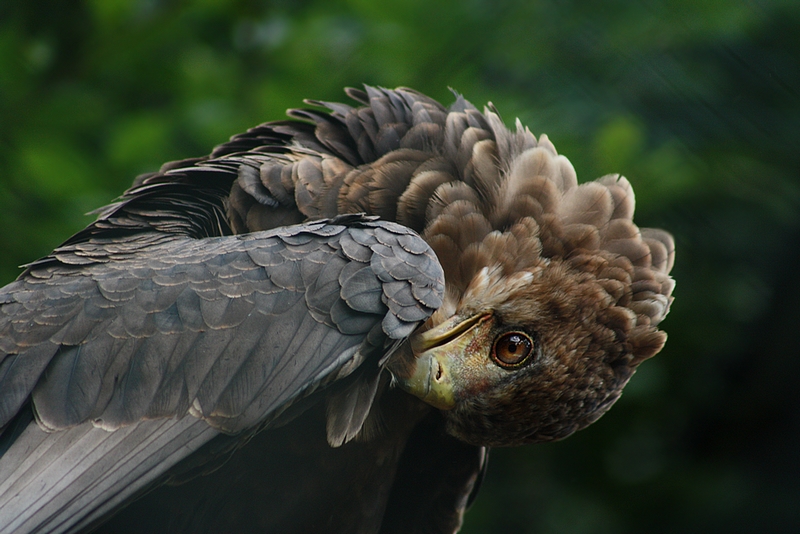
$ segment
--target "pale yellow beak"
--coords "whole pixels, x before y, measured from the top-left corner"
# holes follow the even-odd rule
[[[410,342],[412,351],[415,357],[416,365],[414,372],[409,378],[398,380],[399,385],[406,391],[416,396],[425,402],[441,410],[448,410],[454,408],[456,401],[456,384],[470,355],[475,349],[476,345],[484,345],[475,341],[487,334],[490,327],[491,314],[478,314],[466,319],[455,317],[430,330],[412,336]]]

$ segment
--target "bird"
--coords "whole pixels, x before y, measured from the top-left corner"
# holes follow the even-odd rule
[[[659,327],[672,303],[675,241],[665,230],[640,228],[633,222],[635,199],[630,181],[616,173],[579,184],[573,166],[543,133],[537,138],[519,120],[509,129],[491,102],[481,111],[459,94],[448,108],[412,88],[346,88],[351,104],[309,100],[282,120],[263,123],[216,147],[208,156],[166,163],[159,171],[139,176],[117,201],[98,211],[96,220],[24,270],[0,295],[0,532],[457,532],[467,508],[476,497],[491,448],[560,440],[598,420],[615,402],[640,363],[661,351],[667,336]]]

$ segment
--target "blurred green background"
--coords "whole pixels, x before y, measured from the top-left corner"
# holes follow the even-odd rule
[[[664,326],[671,336],[664,352],[642,366],[618,405],[597,424],[560,443],[494,451],[484,489],[466,518],[465,533],[800,532],[800,312],[800,142],[800,4],[795,0],[659,0],[591,2],[516,0],[311,0],[245,1],[86,0],[78,2],[2,0],[0,16],[0,281],[12,281],[18,265],[39,258],[92,219],[82,214],[110,202],[140,173],[155,170],[165,161],[208,153],[212,146],[259,122],[282,118],[286,108],[300,106],[303,98],[341,100],[344,85],[412,86],[449,104],[451,86],[479,106],[491,100],[509,123],[517,116],[537,135],[545,131],[585,181],[613,171],[627,175],[637,191],[639,225],[668,228],[677,239],[676,301]]]

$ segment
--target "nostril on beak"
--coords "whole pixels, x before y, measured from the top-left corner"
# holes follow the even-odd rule
[[[443,374],[441,365],[437,360],[436,364],[437,368],[436,372],[435,379],[437,382],[441,380]]]

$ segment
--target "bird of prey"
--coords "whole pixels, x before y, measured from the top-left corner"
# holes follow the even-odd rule
[[[639,364],[661,350],[667,336],[658,328],[671,304],[674,245],[669,233],[634,225],[634,193],[625,177],[610,175],[579,185],[573,168],[544,134],[537,139],[519,121],[509,130],[491,103],[482,112],[460,96],[448,108],[412,89],[347,89],[355,105],[306,100],[309,108],[289,111],[290,120],[261,124],[217,147],[209,156],[168,163],[158,172],[138,177],[117,202],[101,210],[95,222],[34,263],[0,293],[0,532],[353,532],[374,533],[455,532],[478,488],[489,448],[558,440],[594,422],[614,403]]]

